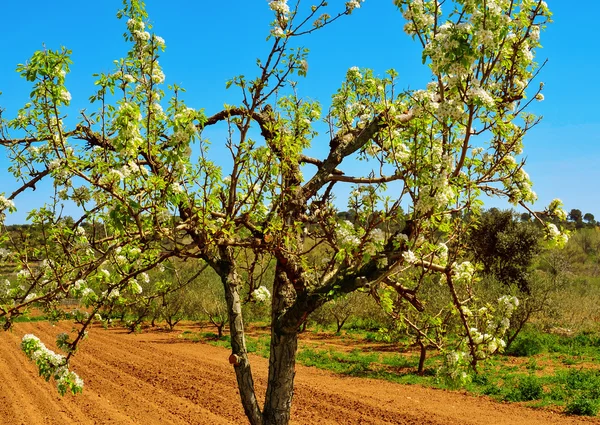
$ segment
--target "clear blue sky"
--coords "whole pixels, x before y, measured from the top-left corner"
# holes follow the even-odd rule
[[[554,14],[554,21],[542,35],[543,48],[537,52],[537,61],[549,60],[539,79],[545,83],[545,101],[533,105],[532,112],[545,116],[543,122],[527,135],[525,143],[527,167],[539,199],[534,207],[541,209],[557,196],[564,201],[566,209],[576,208],[600,218],[600,201],[597,195],[600,184],[600,85],[597,80],[600,70],[600,38],[592,18],[600,15],[600,1],[582,0],[575,7],[563,0],[546,0]],[[263,57],[268,45],[265,41],[272,16],[266,0],[215,2],[191,0],[147,0],[147,6],[154,31],[166,40],[167,48],[161,60],[168,82],[182,85],[187,91],[185,97],[190,107],[205,108],[207,115],[220,110],[223,103],[238,104],[238,92],[225,89],[225,81],[237,74],[254,75],[256,57]],[[6,118],[11,117],[27,100],[30,86],[13,71],[17,64],[25,62],[32,53],[43,46],[55,49],[62,45],[72,50],[74,63],[66,84],[73,96],[71,115],[87,106],[87,98],[93,91],[93,73],[112,71],[112,61],[126,54],[127,47],[122,38],[126,24],[114,17],[121,4],[120,0],[85,2],[78,0],[31,0],[27,2],[4,1],[2,5],[3,34],[0,43],[0,106],[6,109]],[[370,67],[379,75],[394,67],[400,74],[400,86],[407,88],[422,88],[430,76],[420,60],[420,49],[402,32],[403,18],[390,0],[367,0],[352,15],[317,33],[298,41],[310,49],[308,77],[300,82],[300,94],[327,103],[351,66]],[[28,209],[33,207],[47,189],[41,188],[17,200],[19,212],[9,218],[7,222],[23,222]],[[7,162],[0,156],[0,192],[9,192],[13,187],[6,172]],[[330,10],[343,8],[344,0],[330,0]],[[485,205],[507,207],[503,202],[491,201]],[[318,142],[314,149],[315,155],[320,153]]]

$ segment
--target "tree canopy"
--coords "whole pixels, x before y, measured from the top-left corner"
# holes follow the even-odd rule
[[[166,84],[159,60],[166,42],[152,30],[142,1],[126,0],[118,15],[126,25],[127,55],[108,73],[98,73],[88,112],[81,112],[75,125],[67,125],[71,97],[67,84],[71,52],[66,48],[38,51],[16,70],[32,85],[30,102],[0,123],[0,144],[5,147],[17,186],[0,197],[0,212],[18,209],[19,196],[43,179],[53,182],[54,190],[43,205],[29,213],[30,222],[42,229],[43,241],[16,245],[3,227],[2,243],[9,248],[0,261],[17,262],[20,272],[0,293],[0,315],[9,329],[13,320],[34,304],[58,313],[60,300],[71,296],[82,300],[78,333],[58,336],[66,357],[50,353],[40,341],[29,335],[22,345],[48,378],[55,377],[62,392],[81,390],[82,381],[67,368],[74,351],[100,310],[109,306],[150,296],[156,291],[147,274],[174,259],[192,259],[213,269],[222,281],[227,305],[234,367],[245,412],[252,424],[283,424],[289,422],[298,329],[313,311],[334,298],[356,291],[376,291],[385,306],[391,294],[418,301],[422,278],[436,279],[447,291],[461,329],[458,346],[448,349],[448,370],[461,378],[460,364],[472,365],[499,349],[517,300],[507,295],[478,311],[473,291],[477,276],[475,265],[466,259],[465,243],[469,232],[478,221],[482,195],[503,197],[526,208],[536,197],[524,168],[523,145],[525,134],[540,121],[528,109],[533,101],[543,99],[535,55],[540,36],[551,15],[544,0],[458,0],[439,3],[431,0],[394,0],[405,22],[404,31],[422,47],[422,56],[431,73],[431,82],[419,90],[400,89],[396,71],[377,76],[369,69],[351,67],[339,87],[332,89],[331,104],[325,108],[302,93],[301,77],[308,73],[309,51],[299,44],[304,35],[317,31],[335,31],[335,21],[359,10],[362,0],[289,6],[286,0],[268,1],[274,16],[268,34],[269,53],[258,61],[254,76],[236,75],[226,85],[239,93],[239,102],[211,112],[187,107],[181,87]],[[258,404],[245,342],[242,303],[271,295],[271,340],[269,375],[264,406]],[[347,204],[353,220],[340,220],[334,199],[341,184],[353,186]],[[253,269],[264,258],[276,264],[270,281],[254,277]],[[319,159],[305,153],[317,138],[326,138],[330,150]],[[82,213],[72,221],[62,219],[62,203],[74,202]],[[202,133],[211,126],[226,128],[226,138],[210,141]],[[349,162],[364,161],[363,175],[348,174]],[[224,145],[228,156],[226,162],[213,151],[214,142]],[[546,211],[548,215],[564,215],[557,200]],[[556,226],[548,225],[549,238],[563,238]],[[329,130],[319,136],[316,122],[323,122]]]

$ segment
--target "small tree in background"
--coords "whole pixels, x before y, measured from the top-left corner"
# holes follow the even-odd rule
[[[471,230],[467,244],[476,262],[482,264],[484,273],[491,275],[501,283],[507,286],[516,285],[521,292],[530,293],[528,278],[531,266],[536,255],[541,251],[544,233],[537,223],[518,221],[514,212],[509,210],[503,211],[493,208],[481,214],[478,225]]]
[[[590,213],[586,213],[583,217],[583,218],[589,225],[594,226],[596,225],[595,217],[594,215]]]

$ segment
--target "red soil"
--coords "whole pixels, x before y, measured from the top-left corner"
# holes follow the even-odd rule
[[[145,425],[234,424],[247,423],[240,403],[233,372],[228,362],[228,350],[177,338],[177,333],[150,332],[134,335],[118,330],[93,329],[72,362],[72,367],[85,381],[85,389],[82,395],[60,397],[52,382],[47,383],[37,376],[35,365],[20,352],[19,345],[23,333],[34,333],[50,347],[57,333],[70,330],[66,322],[55,327],[45,324],[17,324],[13,332],[0,333],[0,424],[12,425],[65,424],[141,424]],[[298,366],[292,416],[292,424],[559,424],[600,423],[600,419],[570,417],[546,411],[536,410],[513,404],[498,403],[484,397],[474,397],[461,393],[400,385],[377,380],[343,377],[312,368]],[[251,356],[258,394],[264,393],[267,369],[267,359]]]

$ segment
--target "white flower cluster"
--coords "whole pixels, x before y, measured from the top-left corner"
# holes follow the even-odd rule
[[[463,340],[464,344],[470,346],[471,352],[478,360],[484,359],[490,355],[503,350],[506,344],[503,338],[510,325],[510,319],[519,304],[519,300],[515,296],[505,295],[498,299],[498,303],[496,308],[481,307],[475,314],[465,307],[461,307],[463,314],[469,318],[474,317],[477,322],[481,325],[483,330],[473,327],[469,329],[469,337]]]
[[[279,14],[286,16],[288,16],[290,12],[290,9],[287,3],[287,0],[272,0],[269,5],[271,9],[272,10]]]
[[[435,22],[434,17],[427,9],[427,3],[422,0],[414,0],[407,4],[407,5],[402,11],[403,17],[408,21],[404,28],[405,32],[410,35],[415,35],[417,28],[431,27]],[[397,1],[394,3],[398,4],[400,2]]]
[[[112,288],[111,290],[103,291],[101,295],[102,295],[102,297],[107,299],[110,300],[118,300],[121,295],[119,289],[117,288]]]
[[[8,199],[4,196],[0,194],[0,212],[5,211],[3,210],[7,210],[12,211],[15,207],[14,201]]]
[[[82,279],[78,279],[73,283],[73,287],[71,288],[75,291],[78,291],[84,288],[85,286],[85,281]]]
[[[415,205],[415,209],[420,212],[426,213],[432,210],[436,210],[440,209],[445,210],[450,202],[454,199],[455,195],[453,190],[449,183],[447,176],[443,173],[440,173],[435,176],[430,185],[424,185],[419,192],[419,197]]]
[[[121,171],[116,169],[111,169],[108,173],[100,178],[99,183],[104,185],[111,186],[119,183],[125,179],[125,177]]]
[[[22,337],[21,347],[27,357],[35,362],[38,368],[39,374],[47,380],[54,378],[56,382],[59,393],[63,396],[68,390],[75,394],[83,390],[84,382],[75,372],[69,371],[65,357],[50,350],[34,335],[27,334]]]
[[[510,318],[510,317],[519,304],[519,301],[517,297],[508,295],[504,295],[498,299],[498,304],[499,312],[506,317]]]
[[[448,258],[448,251],[449,253],[448,246],[444,243],[440,243],[437,247],[437,251],[436,253],[438,257],[438,261],[443,265],[447,264]]]
[[[546,223],[547,237],[550,240],[555,242],[559,244],[559,246],[564,246],[568,241],[568,234],[560,231],[555,224],[551,223]]]
[[[487,107],[493,107],[495,104],[494,98],[482,87],[475,86],[470,88],[467,92],[468,98],[476,103],[479,103]]]
[[[439,120],[444,121],[448,120],[455,121],[459,121],[465,114],[464,110],[463,105],[459,100],[453,99],[447,99],[439,103],[433,102],[432,101],[431,106],[435,109],[437,106],[437,116]]]
[[[281,38],[285,36],[285,32],[281,27],[277,26],[272,29],[271,32],[272,35],[277,38]]]
[[[10,255],[10,251],[4,248],[0,248],[0,260],[2,260],[6,258]]]
[[[484,359],[489,354],[493,354],[499,349],[503,349],[506,345],[505,341],[499,337],[492,334],[486,333],[482,333],[476,328],[470,328],[469,333],[474,344],[478,345],[476,353],[478,359]],[[503,330],[502,334],[505,332]]]
[[[451,22],[446,22],[438,28],[436,33],[431,42],[426,45],[423,53],[430,57],[432,70],[436,73],[445,73],[460,77],[466,76],[470,71],[475,59],[474,54],[468,54],[464,44],[464,40],[469,39],[473,29],[471,24],[465,22],[458,24]],[[423,16],[428,19],[433,20],[433,16],[429,13]],[[456,59],[460,57],[460,61]]]
[[[179,111],[175,116],[175,124],[174,131],[170,139],[173,143],[182,144],[186,144],[197,134],[198,130],[194,123],[194,121],[198,115],[197,111],[192,108],[186,107]]]
[[[145,26],[144,22],[133,19],[128,19],[127,26],[131,33],[131,34],[135,41],[140,42],[148,41],[150,38],[150,34],[145,30]]]
[[[132,294],[138,295],[142,294],[143,290],[143,289],[136,279],[131,279],[130,283],[129,284],[129,288]]]
[[[352,79],[361,80],[363,77],[358,66],[352,66],[347,72],[347,76],[348,80],[354,80]]]
[[[365,1],[363,0],[351,0],[346,2],[346,9],[349,14],[352,13],[353,10],[357,8],[360,8],[361,3]]]
[[[60,94],[60,99],[64,104],[69,105],[69,104],[71,100],[71,94],[65,89],[63,89]]]
[[[253,298],[257,301],[261,303],[265,302],[269,299],[270,299],[271,295],[268,289],[264,286],[260,286],[259,288],[255,289],[252,293]]]
[[[346,220],[341,222],[337,225],[336,232],[336,238],[338,242],[344,247],[349,248],[354,248],[360,245],[361,241],[360,237],[356,234],[354,228],[353,224]]]
[[[379,243],[383,243],[385,239],[385,235],[384,231],[378,228],[372,230],[369,234],[370,239],[375,242]]]
[[[403,258],[407,263],[412,264],[416,263],[418,260],[416,256],[413,251],[409,250],[408,250],[402,253]]]
[[[552,223],[548,223],[546,226],[550,238],[553,239],[557,238],[561,233],[560,232],[556,225]]]
[[[81,296],[80,300],[81,302],[84,306],[88,306],[92,303],[97,299],[97,295],[96,294],[92,288],[86,287],[81,292]]]
[[[454,279],[458,281],[465,282],[469,282],[473,279],[475,272],[475,267],[468,260],[460,264],[455,264],[453,270]]]
[[[165,41],[162,37],[155,35],[153,35],[153,39],[156,45],[162,48],[166,47],[165,46]]]
[[[9,280],[7,279],[3,279],[5,280],[0,281],[0,298],[1,300],[3,296],[5,296],[9,295],[9,292],[11,288],[11,284]]]
[[[147,175],[147,170],[144,166],[139,166],[136,162],[130,161],[123,166],[120,170],[118,170],[120,174],[125,178],[132,176]]]
[[[562,208],[563,204],[561,200],[559,199],[553,199],[550,203],[546,210],[548,210],[547,211],[549,215],[557,217],[559,220],[563,221],[567,219],[567,215],[566,211]]]
[[[21,269],[17,274],[17,279],[21,281],[22,280],[26,280],[32,276],[31,270],[23,268],[25,269]]]

